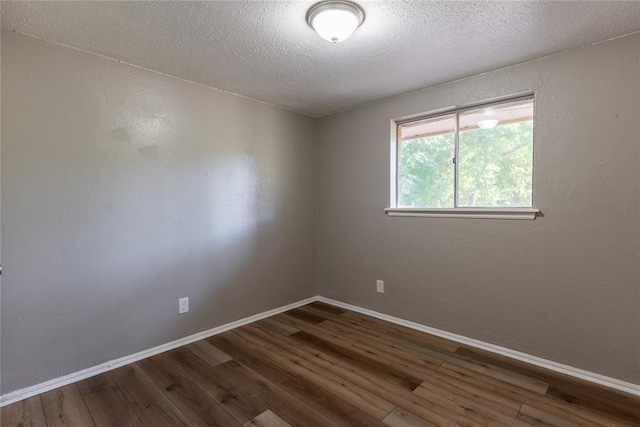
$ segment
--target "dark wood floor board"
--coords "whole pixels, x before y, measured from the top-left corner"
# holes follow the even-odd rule
[[[382,427],[383,423],[378,419],[372,416],[366,412],[352,405],[345,400],[307,380],[301,377],[297,377],[281,384],[281,386],[290,393],[306,403],[313,408],[342,426],[365,427]]]
[[[381,380],[390,382],[411,391],[423,381],[421,378],[412,375],[401,369],[396,365],[388,363],[382,363],[369,357],[365,356],[361,353],[325,340],[305,332],[302,332],[292,335],[292,338],[334,358],[336,362],[345,361],[368,372],[376,376]]]
[[[379,337],[386,333],[385,331],[373,325],[369,325],[354,319],[344,316],[336,316],[331,319],[331,322],[346,326],[352,329],[371,336]]]
[[[332,370],[349,379],[363,381],[358,384],[366,388],[367,382],[373,387],[379,386],[379,393],[400,407],[424,418],[424,413],[420,409],[416,409],[416,405],[422,407],[428,407],[433,411],[445,416],[449,419],[456,419],[451,415],[455,413],[459,420],[469,420],[484,425],[491,425],[514,426],[521,425],[513,415],[507,415],[481,403],[458,395],[441,390],[433,391],[421,386],[409,394],[404,390],[399,389],[392,385],[377,383],[367,372],[356,370],[346,364],[335,366]],[[434,422],[434,420],[426,419]]]
[[[444,338],[428,334],[403,326],[392,323],[373,317],[358,313],[348,311],[340,316],[357,320],[362,324],[378,328],[385,333],[394,334],[404,336],[418,342],[447,351],[454,352],[460,347],[460,344]]]
[[[313,363],[296,356],[290,353],[286,353],[279,349],[269,345],[258,350],[262,356],[283,367],[296,375],[316,384],[316,386],[324,388],[327,392],[332,393],[348,402],[352,405],[370,414],[374,417],[380,420],[385,416],[393,409],[394,405],[379,396],[356,385],[333,373],[313,364]]]
[[[424,342],[420,342],[407,336],[395,333],[385,333],[380,338],[403,349],[410,351],[414,354],[417,354],[423,357],[434,357],[433,354],[443,354],[441,353],[452,355],[456,352],[444,350],[436,346]]]
[[[300,317],[292,316],[288,312],[284,312],[271,317],[271,318],[286,324],[303,331],[306,327],[311,326],[315,326],[318,322],[309,322],[299,318]]]
[[[202,389],[184,375],[179,367],[165,355],[161,354],[157,356],[137,362],[142,369],[194,426],[241,426],[237,421]]]
[[[333,421],[314,410],[304,403],[277,385],[273,383],[247,367],[233,360],[212,368],[216,373],[222,376],[226,379],[238,385],[257,399],[262,402],[271,410],[280,417],[293,426],[299,426],[303,427],[310,426],[338,426]]]
[[[414,349],[424,354],[461,367],[513,384],[537,393],[543,395],[545,394],[548,388],[548,384],[541,380],[518,373],[509,371],[498,366],[484,362],[474,360],[465,356],[423,346],[420,349],[420,344],[409,339],[392,335],[388,335],[389,339],[399,343],[404,343]]]
[[[340,346],[351,350],[373,360],[392,366],[406,374],[419,378],[426,375],[425,371],[436,367],[440,364],[430,361],[431,366],[426,366],[427,361],[423,364],[414,363],[398,357],[383,350],[372,348],[350,336],[346,336],[343,332],[336,331],[317,325],[311,324],[288,317],[284,316],[285,321],[289,321],[298,322],[300,330],[308,334]],[[301,333],[290,336],[295,337]]]
[[[295,325],[301,332],[305,332],[335,343],[345,346],[350,346],[353,340],[342,336],[326,328],[321,327],[316,323],[310,323],[289,315],[289,313],[284,313],[280,315],[283,322],[286,322]]]
[[[553,415],[540,411],[534,408],[528,407],[525,405],[522,413],[518,415],[517,419],[533,426],[550,427],[569,427],[580,426],[580,424],[576,424],[566,419],[557,417]]]
[[[253,419],[245,423],[243,427],[286,427],[291,425],[289,424],[270,410],[267,410],[257,416]]]
[[[206,340],[216,346],[230,355],[236,360],[242,363],[263,376],[268,377],[270,381],[278,384],[294,377],[282,369],[276,366],[267,363],[259,357],[256,356],[256,348],[250,349],[244,346],[243,341],[234,337],[234,335],[225,335],[227,336],[217,335]]]
[[[376,346],[382,349],[392,348],[398,351],[403,351],[415,355],[416,358],[421,358],[425,356],[422,353],[414,352],[404,346],[399,345],[390,341],[382,334],[372,333],[365,328],[359,327],[350,320],[341,317],[318,324],[318,327],[326,329],[341,337],[350,339]]]
[[[601,416],[619,420],[629,425],[640,426],[640,415],[638,411],[640,404],[637,400],[632,399],[625,395],[618,400],[614,398],[607,397],[606,400],[602,400],[598,397],[591,399],[588,392],[580,390],[575,393],[565,387],[558,389],[551,385],[547,395],[551,399],[559,401],[566,402],[574,407],[579,407]]]
[[[185,346],[185,348],[208,362],[212,366],[223,363],[232,359],[233,358],[205,340],[201,340]]]
[[[144,426],[143,422],[114,382],[111,377],[111,372],[107,372],[79,382],[78,387],[97,427],[110,426]]]
[[[546,411],[550,414],[554,414],[571,419],[585,419],[601,426],[640,426],[640,420],[629,421],[626,417],[621,417],[617,415],[608,414],[604,415],[590,408],[580,406],[563,401],[557,400],[553,398],[537,398],[526,400],[525,404]]]
[[[564,379],[553,380],[546,395],[550,398],[569,403],[573,406],[584,408],[590,411],[606,417],[613,417],[617,419],[623,419],[627,422],[640,427],[640,398],[625,393],[612,390],[596,385],[588,386],[582,381],[577,381],[573,384],[573,379],[566,378]]]
[[[272,318],[266,318],[254,323],[254,325],[258,325],[264,328],[270,329],[274,332],[287,336],[300,331],[298,329],[293,327]]]
[[[262,329],[259,325],[249,325],[244,327],[248,333],[254,334],[264,340],[269,344],[278,346],[289,352],[301,357],[305,358],[319,366],[327,369],[331,366],[340,362],[340,359],[330,354],[320,351],[315,348],[302,343],[301,341],[291,338],[291,336],[283,336],[271,333],[269,330]]]
[[[418,363],[398,356],[376,347],[356,341],[352,345],[353,349],[379,362],[394,365],[396,369],[401,370],[418,378],[423,379],[429,376],[431,371],[437,368],[442,363],[431,360],[424,363]]]
[[[536,366],[500,355],[467,346],[463,346],[455,352],[477,361],[489,363],[511,371],[539,379],[548,383],[549,385],[546,395],[590,410],[599,413],[604,416],[610,415],[627,418],[630,422],[640,419],[640,403],[637,397],[578,379],[574,378]]]
[[[242,327],[233,330],[217,336],[222,339],[227,338],[233,341],[241,343],[245,347],[251,348],[251,349],[260,347],[266,344],[264,341],[259,339],[252,335],[244,333],[244,331]],[[211,339],[215,340],[214,338]]]
[[[481,424],[466,417],[455,413],[435,403],[426,400],[408,391],[389,383],[380,381],[375,377],[371,375],[367,372],[352,366],[347,363],[341,363],[331,368],[331,371],[338,375],[338,376],[356,384],[372,393],[375,393],[395,405],[414,414],[427,421],[440,425],[452,425],[479,426]]]
[[[423,353],[415,352],[408,348],[398,344],[392,343],[382,338],[366,334],[356,330],[348,326],[338,324],[332,321],[327,321],[317,325],[327,330],[356,346],[365,350],[370,353],[374,353],[384,355],[388,358],[400,361],[401,359],[418,365],[424,365],[428,368],[435,369],[444,361],[437,358]]]
[[[513,400],[523,402],[535,395],[535,393],[517,386],[467,369],[454,364],[444,362],[437,370],[437,371],[475,386],[487,390],[492,393],[509,398]]]
[[[407,411],[400,408],[396,408],[383,420],[384,424],[393,427],[431,427],[436,426],[436,424],[430,423],[419,417]]]
[[[135,412],[143,423],[148,426],[170,425],[173,426],[188,426],[189,422],[185,417],[173,404],[147,375],[143,372],[139,366],[135,364],[131,364],[117,369],[110,372],[110,376],[126,400],[129,405]]]
[[[317,301],[312,303],[308,304],[308,306],[331,313],[337,315],[344,314],[347,310],[340,307],[328,304],[323,302]]]
[[[526,389],[542,395],[546,394],[548,388],[548,384],[542,381],[517,373],[508,371],[494,365],[490,365],[486,363],[478,362],[464,358],[455,357],[447,360],[451,363],[479,373]]]
[[[92,417],[76,384],[70,384],[40,395],[48,427],[69,427],[73,426],[82,427],[88,427],[95,426]]]
[[[435,391],[444,392],[448,392],[471,400],[480,402],[484,405],[512,417],[516,417],[523,403],[522,401],[518,401],[502,396],[498,395],[442,373],[437,370],[420,385],[429,388]]]
[[[414,390],[414,394],[434,403],[486,425],[502,425],[509,426],[524,425],[524,423],[517,422],[514,415],[509,415],[483,404],[483,402],[467,398],[458,394],[442,390],[435,390],[431,387],[421,386]]]
[[[561,411],[572,413],[583,418],[599,422],[604,425],[610,424],[615,425],[625,421],[599,414],[586,408],[563,401],[538,394],[529,390],[519,387],[462,367],[445,363],[438,370],[438,371],[485,389],[492,393],[525,403],[538,402],[543,402],[556,408]]]
[[[461,347],[455,351],[455,354],[474,360],[479,363],[486,363],[501,367],[510,371],[531,377],[548,383],[558,377],[563,377],[565,375],[532,365],[501,355],[465,345],[461,345]]]
[[[301,320],[312,324],[316,324],[328,319],[326,315],[319,315],[308,310],[303,307],[297,308],[284,313],[289,316],[295,317]]]
[[[288,313],[284,313],[280,315],[282,320],[283,321],[299,327],[300,331],[315,336],[324,340],[341,346],[347,348],[352,348],[355,341],[353,337],[345,336],[338,332],[334,331],[329,328],[319,326],[319,324],[312,324],[301,320],[294,317],[288,316]],[[352,349],[355,351],[360,351],[356,349]]]
[[[542,394],[548,385],[535,379],[529,378],[519,374],[511,374],[498,367],[490,366],[484,363],[475,364],[463,357],[459,357],[439,349],[424,345],[409,338],[401,337],[396,339],[401,343],[408,342],[412,345],[421,346],[419,350],[426,355],[425,364],[430,363],[430,367],[422,366],[405,360],[387,352],[388,349],[378,343],[378,347],[373,347],[361,341],[374,339],[376,343],[380,338],[370,337],[328,321],[315,325],[301,323],[300,327],[303,331],[326,340],[349,348],[375,360],[383,363],[392,365],[401,370],[418,378],[425,378],[429,376],[429,368],[440,366],[435,361],[439,357],[453,363],[522,387]]]
[[[384,336],[394,336],[427,348],[432,348],[451,353],[454,353],[459,348],[460,344],[441,338],[431,335],[421,333],[421,332],[406,328],[403,328],[396,326],[393,330],[385,333]]]
[[[514,426],[533,425],[556,426],[640,426],[640,397],[611,389],[419,331],[324,303],[315,302],[234,329],[4,407],[0,411],[2,426],[84,427],[121,426],[171,427],[176,426],[263,426],[267,427],[308,426],[414,427],[433,426]]]
[[[316,308],[310,305],[305,305],[305,306],[298,308],[302,311],[311,315],[318,316],[316,317],[322,318],[325,320],[330,320],[340,316],[336,314],[328,312],[324,310]]]
[[[47,423],[40,395],[38,395],[4,407],[0,409],[0,426],[5,427],[9,426],[32,427],[47,427]]]
[[[246,345],[246,341],[236,341],[235,345],[243,351],[250,351],[254,358],[260,361],[260,363],[247,362],[236,359],[243,366],[250,369],[257,374],[274,384],[279,385],[286,381],[295,377],[295,372],[292,372],[284,366],[278,364],[267,358],[265,358],[259,350],[263,349],[269,345],[269,342],[262,339],[257,336],[254,338],[259,340],[265,344],[257,348],[251,349],[242,346]],[[249,334],[249,332],[245,330],[244,334]]]
[[[166,354],[174,363],[176,368],[195,384],[203,390],[217,403],[240,423],[243,424],[268,409],[265,406],[243,390],[216,374],[211,368],[220,364],[218,363],[212,364],[184,347],[170,351]]]
[[[523,403],[518,415],[518,419],[528,421],[530,424],[533,419],[535,425],[539,423],[543,425],[563,426],[576,425],[583,427],[600,427],[604,425],[614,426],[614,423],[606,424],[595,422],[588,418],[578,416],[568,411],[563,411],[555,406],[540,404],[540,402]]]

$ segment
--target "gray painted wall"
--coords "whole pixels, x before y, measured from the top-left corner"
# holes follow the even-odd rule
[[[319,294],[413,321],[635,383],[640,382],[640,35],[635,35],[421,91],[321,119],[319,129]],[[389,143],[390,119],[457,105],[461,105],[534,89],[536,102],[534,203],[545,215],[533,221],[415,218],[388,218],[382,210],[389,205]],[[385,279],[386,294],[375,293],[375,279]]]
[[[2,394],[32,385],[316,294],[316,120],[257,102],[9,32],[2,32],[2,265]],[[191,313],[177,315],[177,298],[190,296]]]
[[[249,315],[318,294],[640,384],[640,35],[633,36],[398,97],[317,121],[250,100],[19,35],[2,32],[2,264],[2,394],[39,383]],[[536,91],[535,203],[545,214],[534,221],[389,218],[383,212],[389,200],[389,121],[393,118],[526,90]],[[177,316],[177,298],[191,297],[191,313]],[[386,294],[375,294],[375,279],[386,280]]]

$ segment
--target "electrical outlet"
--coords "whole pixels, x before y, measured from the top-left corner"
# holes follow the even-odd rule
[[[376,291],[379,293],[384,293],[384,281],[380,280],[376,280]]]
[[[178,309],[179,314],[183,314],[188,312],[189,310],[189,297],[179,298],[179,311]]]

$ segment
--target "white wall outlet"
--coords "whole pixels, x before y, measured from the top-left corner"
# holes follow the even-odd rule
[[[189,310],[189,297],[179,298],[179,308],[178,313],[181,314],[187,313]]]
[[[379,293],[384,293],[384,281],[380,280],[376,280],[376,291]]]

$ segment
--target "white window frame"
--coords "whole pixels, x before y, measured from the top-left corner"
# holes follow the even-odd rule
[[[458,190],[459,163],[458,125],[459,114],[466,111],[508,102],[529,99],[534,100],[534,92],[525,92],[520,94],[497,98],[487,101],[461,106],[454,106],[430,112],[391,120],[390,139],[390,207],[384,210],[389,217],[429,217],[436,218],[507,219],[534,220],[540,211],[539,209],[532,207],[457,207],[458,201]],[[398,207],[398,128],[400,124],[442,116],[456,113],[455,169],[454,196],[454,208],[430,208]],[[534,201],[535,192],[532,187],[532,206]],[[536,111],[534,107],[534,123]],[[534,160],[535,158],[535,142],[534,144]],[[534,142],[535,140],[535,126],[534,128]],[[535,174],[535,168],[531,173]]]

